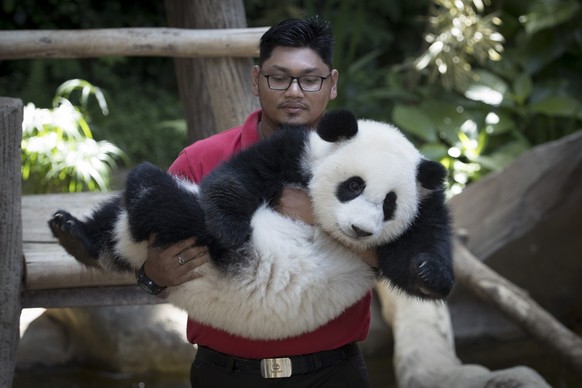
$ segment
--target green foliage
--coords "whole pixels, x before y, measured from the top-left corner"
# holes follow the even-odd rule
[[[496,61],[500,60],[503,49],[504,37],[496,30],[496,26],[501,25],[501,20],[494,14],[483,16],[484,6],[481,1],[463,0],[434,0],[428,19],[428,32],[425,36],[425,40],[429,45],[428,49],[419,57],[415,60],[414,65],[418,71],[428,70],[429,83],[439,79],[443,87],[447,90],[465,90],[474,77],[471,63],[476,62],[482,66],[489,60]]]
[[[109,191],[110,174],[117,160],[126,158],[124,152],[107,141],[94,141],[86,111],[90,96],[95,96],[103,113],[107,114],[107,105],[103,94],[100,89],[83,80],[71,80],[62,84],[57,90],[52,109],[42,109],[29,102],[24,109],[22,152],[22,175],[25,193],[97,191]],[[76,107],[69,99],[75,91],[80,91],[81,105]]]
[[[108,115],[102,115],[98,104],[89,104],[87,111],[92,120],[91,129],[96,140],[108,140],[123,149],[127,154],[130,165],[145,160],[167,168],[187,142],[187,137],[172,58],[130,57],[103,57],[86,59],[47,59],[0,61],[0,88],[2,95],[15,96],[39,106],[51,106],[54,90],[66,80],[82,78],[102,88],[110,110]],[[40,2],[33,0],[0,0],[0,29],[75,29],[141,27],[166,27],[163,1],[145,0],[138,2],[123,2],[108,0],[55,0]]]
[[[187,144],[187,130],[178,93],[161,87],[154,80],[153,76],[148,76],[148,81],[142,81],[136,80],[128,83],[125,89],[119,88],[125,84],[121,79],[117,85],[112,85],[115,91],[107,93],[111,113],[107,116],[100,116],[94,115],[94,133],[96,137],[111,140],[128,154],[130,159],[130,165],[146,160],[165,168],[169,167],[178,154]]]
[[[458,193],[465,185],[505,166],[530,147],[559,138],[580,129],[582,125],[582,42],[582,29],[576,22],[582,15],[578,2],[542,0],[522,4],[514,1],[513,6],[490,10],[479,1],[434,0],[426,20],[425,51],[417,55],[410,49],[408,57],[398,63],[386,63],[389,67],[384,70],[369,70],[367,74],[368,84],[362,75],[349,78],[366,85],[366,89],[347,98],[369,117],[393,122],[405,130],[428,157],[440,161],[449,168],[451,194]],[[348,69],[348,74],[358,64],[356,60]]]
[[[403,128],[428,157],[442,161],[450,170],[452,192],[458,192],[467,184],[503,167],[528,148],[566,135],[580,129],[582,124],[582,29],[578,22],[582,14],[580,0],[512,0],[501,2],[493,0],[372,0],[364,2],[340,0],[248,0],[245,4],[249,26],[268,26],[286,17],[302,17],[306,11],[331,19],[336,39],[334,63],[340,72],[339,96],[329,106],[352,109],[358,116],[393,122]],[[90,104],[86,109],[92,119],[91,128],[96,139],[108,139],[124,149],[132,163],[146,159],[167,167],[187,142],[171,58],[125,58],[115,57],[76,60],[50,59],[0,62],[0,88],[5,95],[14,95],[40,106],[49,106],[52,97],[46,90],[53,90],[65,80],[82,77],[106,90],[111,114],[98,116],[99,104]],[[0,29],[142,27],[166,26],[163,3],[149,0],[134,3],[92,0],[39,2],[32,0],[3,0]]]

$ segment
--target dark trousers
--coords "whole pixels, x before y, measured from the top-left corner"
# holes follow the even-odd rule
[[[367,370],[362,354],[358,353],[335,364],[306,374],[299,374],[284,378],[264,378],[258,373],[252,373],[246,370],[231,368],[215,364],[206,360],[195,359],[192,365],[190,377],[192,388],[254,388],[269,387],[302,388],[369,388],[369,382]]]

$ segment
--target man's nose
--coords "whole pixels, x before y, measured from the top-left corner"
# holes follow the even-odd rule
[[[296,95],[301,94],[303,94],[303,92],[300,86],[299,87],[299,83],[298,79],[293,79],[290,85],[286,91],[286,94]]]

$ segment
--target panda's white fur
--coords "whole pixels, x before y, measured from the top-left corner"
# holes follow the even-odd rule
[[[222,271],[210,261],[198,269],[204,276],[176,287],[167,288],[167,301],[185,310],[197,321],[245,338],[271,340],[295,336],[315,329],[335,318],[365,295],[373,285],[377,275],[355,252],[376,247],[395,240],[406,230],[417,215],[423,189],[417,183],[417,166],[423,157],[413,145],[395,128],[388,124],[365,120],[359,120],[357,135],[349,139],[331,142],[322,140],[315,131],[307,135],[306,142],[299,166],[310,179],[306,188],[311,197],[316,221],[316,227],[283,216],[264,203],[254,212],[251,222],[252,230],[251,238],[241,250],[241,254],[250,256],[236,270]],[[147,241],[136,242],[131,233],[125,208],[120,207],[114,226],[113,237],[113,253],[129,262],[131,268],[140,268],[147,257]],[[367,181],[364,193],[353,200],[341,202],[336,197],[337,184],[354,175],[361,176]],[[399,198],[394,215],[385,221],[382,206],[385,196],[393,190]],[[177,179],[180,186],[197,195],[199,185]],[[352,230],[353,225],[369,232],[367,237],[356,237]],[[109,259],[100,257],[98,262],[106,269],[115,270]],[[54,235],[61,232],[52,225]]]
[[[188,312],[191,317],[198,321],[246,338],[257,339],[281,339],[313,330],[338,316],[343,311],[363,297],[373,284],[375,275],[371,268],[352,252],[339,244],[317,228],[281,215],[266,206],[261,206],[252,218],[253,233],[251,242],[255,251],[250,265],[241,268],[237,275],[227,276],[219,271],[209,262],[197,270],[205,276],[177,287],[169,287],[167,300]],[[115,232],[118,242],[115,248],[118,254],[131,259],[132,267],[139,268],[147,256],[147,243],[133,243],[125,220],[121,217]]]

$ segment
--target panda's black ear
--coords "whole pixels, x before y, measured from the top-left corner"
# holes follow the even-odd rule
[[[338,109],[327,112],[320,120],[317,127],[317,134],[324,140],[330,142],[337,142],[337,141],[349,139],[356,135],[358,131],[358,125],[356,117],[351,111],[344,109]]]
[[[424,188],[430,190],[434,190],[442,188],[444,184],[444,181],[447,175],[447,171],[441,163],[429,160],[423,158],[420,162],[417,167],[417,179]]]

